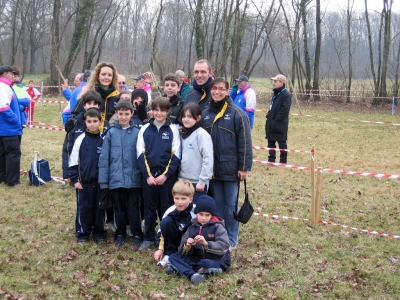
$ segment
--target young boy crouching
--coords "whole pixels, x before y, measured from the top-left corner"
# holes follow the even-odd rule
[[[168,274],[175,273],[179,273],[182,277],[186,277],[194,284],[198,284],[206,280],[208,274],[218,273],[229,270],[231,262],[229,247],[230,246],[227,232],[224,226],[224,221],[215,216],[216,207],[214,199],[207,195],[203,195],[198,198],[194,211],[196,214],[196,218],[192,220],[192,224],[188,229],[183,236],[177,253],[171,254],[169,258],[169,266],[166,270]]]
[[[173,185],[172,192],[174,199],[174,205],[169,208],[165,213],[161,221],[160,228],[157,233],[156,242],[157,249],[153,256],[158,265],[163,267],[169,264],[169,256],[173,253],[177,252],[183,235],[191,224],[191,220],[196,217],[194,210],[194,205],[192,204],[194,192],[193,184],[187,180],[179,180]]]

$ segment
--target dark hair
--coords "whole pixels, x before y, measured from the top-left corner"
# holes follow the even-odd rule
[[[32,80],[29,80],[29,84],[32,83],[34,84],[34,80],[30,79]]]
[[[158,108],[162,111],[169,111],[170,109],[171,104],[167,97],[156,97],[151,103],[151,109],[153,110],[157,108]]]
[[[229,90],[229,84],[225,79],[221,77],[219,77],[215,78],[211,83],[210,88],[211,89],[215,86],[221,83],[223,83],[224,84],[226,89]]]
[[[124,110],[130,110],[132,113],[134,110],[132,103],[129,101],[119,101],[116,106],[115,109],[115,111]]]
[[[93,101],[100,107],[101,107],[102,101],[101,96],[97,91],[91,90],[92,91],[88,91],[82,95],[82,105],[83,105],[89,102]]]
[[[179,76],[175,74],[171,73],[168,73],[164,78],[164,85],[166,81],[171,81],[175,82],[179,87],[180,83]]]
[[[196,119],[200,116],[202,116],[202,111],[200,107],[197,103],[193,102],[191,102],[185,105],[184,106],[181,111],[181,117],[183,117],[187,111],[188,111],[193,119],[198,120]]]
[[[87,117],[95,117],[99,119],[101,121],[102,119],[100,110],[97,108],[89,108],[85,113],[84,115],[85,121]]]
[[[92,71],[90,70],[85,70],[85,72],[84,72],[81,80],[85,82],[89,82],[88,81],[92,73]]]

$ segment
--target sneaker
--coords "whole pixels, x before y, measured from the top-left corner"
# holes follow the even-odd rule
[[[113,232],[114,233],[116,232],[116,228],[113,222],[108,222],[107,225],[107,229]]]
[[[80,237],[82,238],[78,238],[78,243],[80,244],[84,244],[89,242],[89,239],[87,238]]]
[[[122,235],[118,235],[115,240],[115,246],[121,246],[123,245],[125,241],[125,237]]]
[[[142,237],[137,235],[133,236],[133,241],[132,246],[135,247],[140,247],[140,246],[142,242]]]
[[[95,241],[97,245],[101,246],[106,244],[106,239],[96,239],[96,241]]]
[[[164,255],[163,259],[157,263],[157,266],[165,267],[165,266],[169,265],[169,257],[168,255]]]
[[[166,270],[166,273],[170,275],[175,275],[179,273],[172,267],[170,266],[172,265],[169,265]]]
[[[232,252],[236,250],[237,246],[235,245],[236,246],[231,246],[229,247],[229,251]]]
[[[154,241],[148,241],[144,240],[141,244],[139,250],[139,251],[143,251],[148,249],[151,248],[155,248],[155,244]]]
[[[206,276],[205,274],[196,273],[192,275],[190,279],[191,283],[195,284],[196,285],[200,284],[200,283],[205,281],[207,277]]]
[[[130,226],[127,226],[126,228],[126,232],[128,236],[132,237],[133,236],[133,232],[132,234]]]

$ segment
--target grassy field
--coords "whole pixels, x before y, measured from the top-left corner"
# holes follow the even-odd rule
[[[314,228],[304,221],[277,220],[254,216],[249,223],[241,227],[239,245],[233,256],[232,268],[229,272],[212,278],[197,287],[184,279],[168,275],[152,261],[152,252],[137,253],[127,243],[120,250],[114,247],[110,232],[107,245],[101,248],[92,242],[82,246],[77,244],[74,233],[75,193],[72,188],[52,182],[40,187],[29,187],[27,176],[22,175],[23,186],[11,189],[0,184],[0,199],[3,209],[0,220],[0,295],[5,299],[260,299],[399,299],[400,293],[399,257],[400,253],[399,240],[359,232],[339,227],[319,225]],[[302,113],[327,118],[312,118],[292,116],[290,120],[288,145],[290,149],[309,150],[314,144],[316,152],[316,165],[325,168],[393,174],[399,174],[400,150],[399,126],[352,122],[345,119],[395,122],[400,124],[400,116],[390,116],[390,111],[360,108],[356,106],[316,105],[300,104]],[[400,181],[396,180],[324,173],[321,220],[394,234],[400,234],[400,219],[399,208]],[[310,172],[291,169],[254,164],[248,183],[252,204],[258,212],[305,218],[310,218]],[[35,151],[50,162],[53,176],[61,176],[61,147],[65,132],[25,128],[22,143],[22,169],[28,169]],[[36,106],[35,119],[42,122],[61,126],[59,105],[42,103]],[[252,132],[253,145],[266,146],[264,135],[265,113],[257,112],[255,127]],[[299,166],[310,166],[310,155],[302,153],[289,153],[288,163]],[[266,160],[267,151],[254,150],[254,158]],[[291,113],[299,113],[298,107],[293,103]],[[264,102],[258,107],[264,110],[267,106]]]

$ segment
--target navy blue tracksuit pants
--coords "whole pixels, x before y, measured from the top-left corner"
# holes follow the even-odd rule
[[[89,239],[91,232],[93,232],[94,239],[106,239],[106,231],[104,227],[105,210],[100,209],[98,208],[100,197],[102,192],[98,183],[94,183],[86,184],[82,183],[83,190],[76,189],[77,201],[77,238],[85,238]]]
[[[114,203],[114,214],[116,229],[115,238],[119,235],[126,237],[126,231],[127,221],[129,222],[133,235],[143,237],[141,226],[140,205],[140,188],[119,188],[111,190]]]
[[[145,231],[144,240],[149,241],[155,241],[155,230],[157,218],[157,210],[159,203],[161,208],[161,213],[160,217],[161,219],[168,208],[174,204],[172,193],[172,188],[176,180],[176,176],[170,176],[164,183],[163,185],[157,186],[148,186],[146,178],[143,178],[144,213],[145,227]]]
[[[190,256],[184,256],[178,253],[174,253],[169,256],[169,261],[173,268],[178,271],[181,276],[190,279],[191,276],[197,272],[202,268],[207,269],[213,269],[223,271],[219,262],[211,259],[205,259],[197,260]]]

